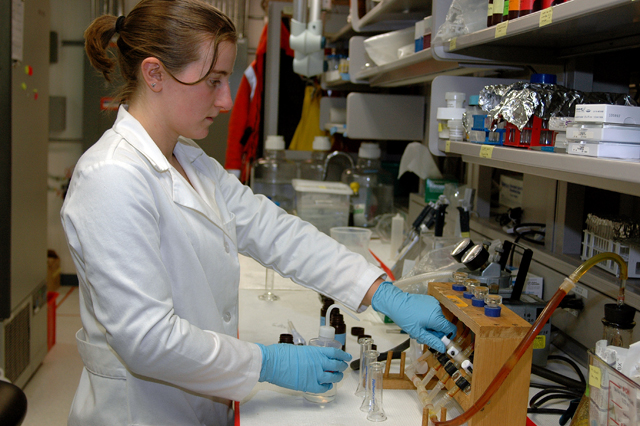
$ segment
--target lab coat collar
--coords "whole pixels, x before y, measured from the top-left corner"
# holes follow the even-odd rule
[[[146,158],[154,169],[160,172],[169,172],[172,177],[172,196],[174,202],[201,213],[206,217],[226,234],[231,237],[224,221],[200,196],[194,196],[194,190],[184,180],[179,178],[167,159],[140,123],[127,110],[127,106],[121,105],[112,130],[121,135],[126,141]],[[180,158],[184,158],[192,164],[203,154],[202,149],[194,142],[186,138],[180,137],[176,149]]]
[[[128,106],[122,104],[119,108],[117,118],[114,124],[113,129],[116,133],[120,134],[126,141],[143,155],[158,172],[164,172],[170,169],[170,164],[167,159],[156,144],[151,138],[140,122],[131,115],[128,111]]]

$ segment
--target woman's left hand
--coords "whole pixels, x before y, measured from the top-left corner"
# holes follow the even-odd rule
[[[444,344],[436,334],[454,336],[458,328],[444,317],[439,303],[433,296],[405,293],[390,282],[384,281],[378,288],[373,296],[371,305],[373,309],[386,315],[418,342],[426,345],[440,352],[445,352],[446,348]]]

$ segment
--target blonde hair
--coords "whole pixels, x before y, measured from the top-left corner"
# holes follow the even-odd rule
[[[111,15],[104,15],[95,19],[84,33],[86,53],[93,67],[102,73],[107,81],[111,81],[111,77],[117,62],[123,82],[116,99],[120,103],[128,103],[138,88],[140,67],[143,60],[150,57],[158,58],[172,77],[182,71],[191,63],[200,59],[199,49],[204,41],[214,45],[214,54],[210,70],[203,76],[203,80],[210,73],[216,62],[220,43],[226,41],[236,43],[237,37],[235,26],[229,18],[216,8],[199,0],[142,0],[133,10],[116,25],[119,18]],[[117,61],[108,49],[111,41],[117,32]],[[195,84],[200,81],[189,83],[182,84]]]

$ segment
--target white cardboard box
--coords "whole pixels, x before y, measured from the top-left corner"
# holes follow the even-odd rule
[[[597,104],[584,104],[580,105],[576,105],[575,114],[575,122],[605,123],[616,124],[640,125],[640,107],[619,105]]]
[[[527,273],[526,282],[523,291],[524,294],[528,294],[536,296],[542,299],[543,297],[544,285],[544,281],[543,277],[538,276],[531,273]],[[512,284],[514,284],[518,273],[518,269],[514,269],[511,271],[512,277]]]

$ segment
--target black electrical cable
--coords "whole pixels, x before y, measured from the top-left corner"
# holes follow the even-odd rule
[[[584,392],[585,384],[579,381],[574,380],[559,374],[533,364],[532,367],[531,372],[536,375],[559,384],[561,384],[571,389],[582,390]]]
[[[541,391],[536,393],[529,401],[528,413],[535,414],[560,415],[561,424],[564,424],[574,415],[576,407],[575,401],[579,401],[585,391],[586,383],[585,377],[580,369],[574,361],[566,357],[557,355],[550,355],[547,360],[555,360],[565,362],[571,366],[579,377],[580,381],[573,380],[565,376],[538,366],[532,364],[532,373],[543,378],[550,380],[562,386],[546,385],[538,383],[531,383],[530,387],[542,389]],[[568,409],[541,408],[541,406],[551,401],[555,400],[566,401],[570,402]]]
[[[563,361],[570,365],[574,370],[580,379],[581,383],[586,386],[586,380],[582,372],[578,366],[574,361],[567,357],[559,355],[549,355],[547,360],[556,360]]]

